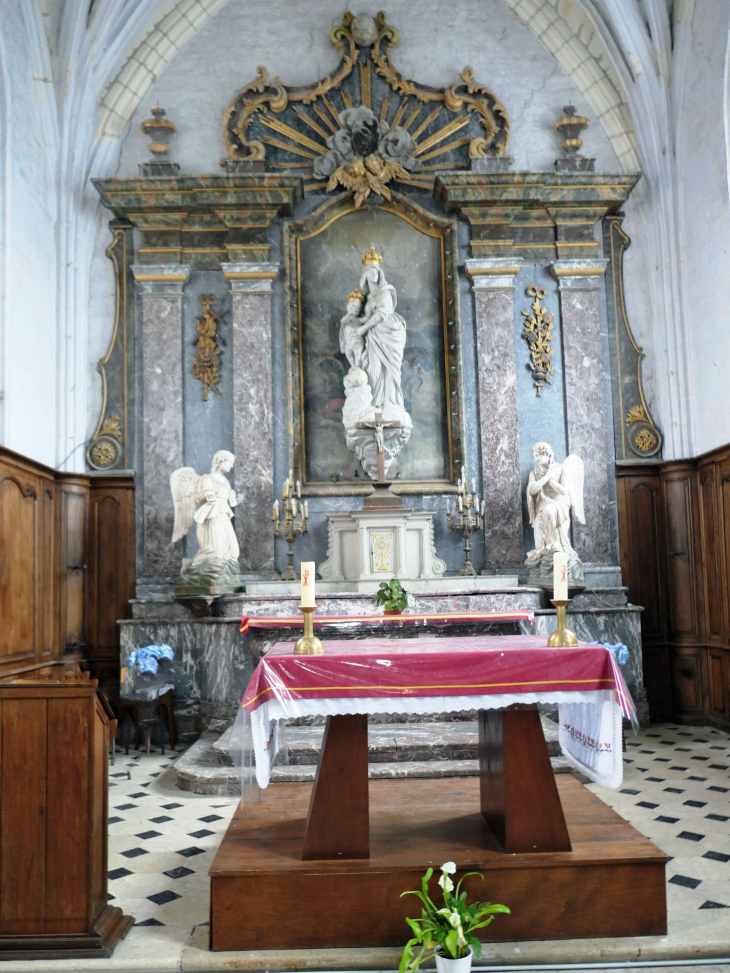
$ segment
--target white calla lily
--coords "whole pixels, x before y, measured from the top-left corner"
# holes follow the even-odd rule
[[[439,879],[438,883],[442,888],[446,892],[450,892],[454,890],[454,885],[452,881],[446,872],[444,872]]]
[[[447,874],[451,875],[456,873],[456,864],[452,861],[444,863],[441,867],[441,871]]]

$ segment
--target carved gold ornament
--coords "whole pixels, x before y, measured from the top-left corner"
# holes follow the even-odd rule
[[[121,441],[122,437],[121,421],[119,415],[112,415],[104,420],[101,430],[101,434],[111,436]]]
[[[649,452],[657,445],[658,441],[655,435],[647,428],[642,428],[636,435],[633,441],[637,448],[643,452]]]
[[[380,12],[375,19],[364,13],[355,18],[347,11],[329,38],[341,55],[337,68],[316,84],[288,86],[259,66],[256,77],[239,91],[224,115],[224,134],[229,159],[265,163],[267,168],[299,171],[305,181],[305,191],[334,191],[341,187],[352,194],[358,208],[372,192],[391,200],[388,183],[396,182],[431,190],[437,170],[466,168],[469,158],[505,156],[509,137],[509,123],[505,109],[490,90],[475,80],[470,66],[462,69],[460,81],[444,89],[422,86],[402,76],[391,62],[390,50],[399,43],[399,35]]]
[[[87,456],[91,465],[96,469],[102,470],[107,469],[115,465],[120,455],[120,449],[118,444],[114,440],[107,436],[103,436],[94,440],[90,446]]]
[[[547,312],[545,307],[540,305],[540,301],[545,299],[547,293],[545,289],[531,284],[527,289],[527,294],[534,298],[531,306],[532,314],[528,311],[521,311],[526,318],[522,335],[527,342],[530,350],[530,360],[527,365],[532,371],[537,397],[541,397],[543,384],[552,384],[549,376],[555,374],[551,361],[553,351],[550,345],[553,338],[552,332],[553,326],[553,315]]]
[[[202,317],[197,317],[197,328],[198,334],[194,342],[198,346],[192,362],[191,370],[194,377],[200,380],[204,385],[203,400],[207,401],[209,387],[217,394],[221,395],[218,385],[220,380],[219,365],[219,357],[221,350],[217,343],[217,325],[220,320],[220,316],[211,310],[211,306],[218,301],[217,295],[201,293],[198,299],[205,309]]]
[[[374,244],[371,244],[370,248],[363,255],[361,259],[361,263],[366,266],[371,265],[380,266],[384,257],[375,248]]]
[[[346,299],[347,303],[352,301],[356,301],[360,303],[363,303],[365,299],[364,295],[360,292],[359,288],[357,288],[349,293]]]
[[[635,405],[629,409],[626,418],[626,425],[629,426],[635,422],[643,422],[647,421],[647,416],[645,411],[643,405]]]

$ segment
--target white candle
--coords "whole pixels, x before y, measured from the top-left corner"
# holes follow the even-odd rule
[[[290,486],[293,485],[293,470],[291,469],[290,468],[288,478],[288,482]]]
[[[472,478],[472,493],[474,494],[476,493],[475,478]]]
[[[302,562],[300,570],[301,572],[301,607],[315,607],[315,562]]]
[[[482,517],[484,516],[485,506],[485,502],[486,501],[482,500],[481,509],[481,513]]]
[[[568,557],[566,553],[557,551],[554,555],[553,568],[553,579],[554,585],[553,600],[558,601],[568,601]]]
[[[463,503],[462,496],[460,495],[458,497],[458,501],[459,511],[463,513]]]
[[[292,513],[293,517],[296,517],[297,513],[297,502],[296,498],[292,498],[291,502],[292,508]]]
[[[304,516],[305,520],[308,519],[308,501],[305,500],[304,505]]]
[[[274,502],[273,509],[273,517],[274,521],[278,521],[279,517],[279,505],[278,500]]]
[[[296,482],[298,499],[299,498],[301,498],[301,484],[300,480],[297,480]]]
[[[289,485],[288,480],[285,480],[284,483],[282,491],[282,498],[285,499],[288,497],[289,489]]]

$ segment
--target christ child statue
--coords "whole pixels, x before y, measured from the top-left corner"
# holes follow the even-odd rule
[[[346,356],[351,368],[365,368],[367,364],[363,361],[365,354],[365,337],[358,332],[362,323],[361,314],[363,303],[365,299],[360,290],[356,289],[347,296],[346,313],[341,320],[339,333],[340,351]]]

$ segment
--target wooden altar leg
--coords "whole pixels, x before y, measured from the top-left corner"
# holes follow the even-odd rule
[[[480,711],[479,716],[481,810],[487,822],[506,853],[571,851],[571,845],[538,711],[534,709]]]
[[[302,860],[343,859],[369,859],[369,815],[367,715],[328,716],[309,808]]]

